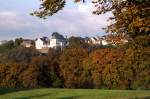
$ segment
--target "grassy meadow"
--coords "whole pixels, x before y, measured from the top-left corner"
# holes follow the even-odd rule
[[[0,99],[150,99],[150,91],[146,90],[108,90],[90,89],[54,89],[46,88],[43,88],[39,89],[0,89]]]

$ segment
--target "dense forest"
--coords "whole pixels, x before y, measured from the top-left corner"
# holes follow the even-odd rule
[[[42,54],[38,52],[35,48],[27,48],[20,46],[10,46],[13,44],[11,40],[8,44],[1,45],[1,48],[7,49],[0,53],[0,88],[36,88],[43,87],[66,88],[91,88],[114,89],[150,89],[150,67],[149,48],[142,48],[138,49],[127,46],[131,46],[133,45],[128,43],[124,45],[112,47],[113,46],[103,46],[95,47],[79,41],[79,39],[74,41],[70,41],[68,47],[62,50],[58,49],[49,49],[48,54]]]

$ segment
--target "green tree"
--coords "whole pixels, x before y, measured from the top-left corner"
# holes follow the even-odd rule
[[[16,47],[20,46],[23,41],[23,39],[21,38],[16,38],[14,43]]]
[[[71,36],[73,37],[68,38],[68,43],[67,48],[88,48],[89,45],[87,44],[83,38],[79,37],[75,37]]]
[[[14,41],[12,40],[9,41],[1,45],[0,46],[0,53],[9,51],[10,50],[14,48]]]
[[[32,48],[31,48],[17,47],[19,48],[15,48],[9,51],[5,54],[3,55],[7,58],[3,59],[6,60],[8,62],[15,62],[20,63],[29,64],[32,58],[32,57],[37,56],[40,54],[38,51]]]

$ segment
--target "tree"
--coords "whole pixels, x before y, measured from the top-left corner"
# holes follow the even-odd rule
[[[50,72],[49,70],[51,79],[52,87],[63,87],[63,81],[62,83],[63,79],[61,78],[63,78],[61,74],[59,64],[60,66],[60,59],[59,59],[61,55],[62,54],[61,49],[49,49],[48,54],[48,58],[50,62],[50,68],[49,66],[50,70]]]
[[[91,58],[90,57],[91,64],[90,68],[92,76],[91,76],[93,80],[94,87],[97,88],[107,88],[111,89],[114,88],[118,88],[119,86],[119,82],[121,78],[120,75],[120,68],[124,66],[122,65],[124,61],[123,62],[124,51],[120,49],[113,48],[109,49],[111,48],[103,48],[105,49],[100,49],[93,52],[90,56]]]
[[[130,83],[130,88],[135,89],[150,89],[150,83],[149,85],[150,79],[150,75],[149,77],[150,70],[149,72],[150,68],[150,58],[149,60],[150,54],[149,55],[150,51],[149,48],[133,49],[135,48],[128,48],[126,51],[125,58],[124,58],[125,60],[124,67],[122,67],[124,71],[122,71],[123,74],[124,72],[123,76],[124,74],[124,79],[128,80],[128,83]],[[132,72],[127,72],[124,70],[128,70],[126,69],[130,69],[130,71],[132,70],[133,71],[132,74],[130,73]],[[128,75],[132,75],[132,76],[130,76]]]
[[[87,57],[88,55],[87,50],[82,48],[75,48],[71,49],[68,49],[64,50],[64,51],[60,58],[60,67],[61,71],[64,81],[64,86],[68,88],[84,88],[85,84],[84,86],[85,83],[83,75],[83,62],[82,64],[83,59]]]
[[[41,0],[41,2],[40,7],[38,11],[34,11],[34,12],[30,14],[33,15],[34,15],[40,18],[42,18],[46,19],[47,16],[51,16],[59,11],[63,9],[66,3],[66,0]],[[76,2],[80,2],[81,1],[85,2],[85,0],[73,0]]]
[[[150,18],[149,13],[150,13],[149,6],[150,3],[149,0],[96,0],[98,1],[94,2],[96,4],[97,10],[93,13],[97,14],[101,14],[110,11],[114,14],[114,17],[113,17],[109,19],[114,21],[114,23],[107,27],[106,30],[108,33],[120,35],[125,35],[129,37],[128,42],[125,47],[126,47],[125,64],[122,68],[125,68],[121,70],[127,70],[122,72],[124,76],[123,75],[124,81],[127,82],[122,85],[126,85],[125,84],[129,86],[129,88],[133,88],[132,87],[136,89],[138,88],[145,89],[149,88],[149,84],[146,83],[150,80],[148,76],[145,76],[149,73],[150,67],[149,69],[150,64],[148,58],[150,47],[150,36],[149,19]]]
[[[5,52],[9,51],[9,50],[14,48],[14,41],[12,40],[9,41],[1,45],[0,46],[0,52]]]
[[[68,43],[67,48],[88,48],[89,45],[87,44],[83,38],[79,37],[72,37],[74,36],[70,37],[68,40]]]
[[[6,59],[4,59],[8,62],[15,62],[20,63],[29,64],[32,58],[32,57],[37,56],[40,54],[38,51],[32,48],[31,48],[17,47],[19,48],[15,48],[9,51],[5,54]]]
[[[42,2],[40,7],[39,10],[40,11],[36,11],[32,13],[31,14],[31,15],[35,15],[40,18],[46,18],[46,16],[50,16],[54,14],[55,13],[56,13],[63,8],[66,2],[65,0],[41,0],[41,2]]]
[[[23,39],[21,38],[16,38],[14,44],[16,47],[20,46],[23,41]]]
[[[23,72],[26,67],[21,65],[17,63],[14,63],[5,65],[4,64],[0,64],[0,87],[3,88],[18,88],[23,87],[21,81],[20,76],[22,72]]]
[[[132,39],[128,40],[135,44],[140,45],[142,43],[138,44],[136,43],[137,37],[141,42],[146,41],[149,45],[150,38],[149,36],[150,32],[149,32],[150,30],[148,22],[149,20],[149,0],[96,0],[98,1],[92,3],[95,3],[97,8],[97,10],[93,13],[98,14],[100,14],[105,13],[111,10],[114,15],[114,17],[110,18],[110,20],[114,20],[114,23],[107,27],[106,30],[107,32],[112,33],[127,35]],[[148,39],[145,39],[146,38]]]
[[[33,58],[32,59],[31,63],[30,63],[28,68],[23,72],[21,76],[22,80],[23,86],[29,88],[45,87],[49,87],[51,84],[50,75],[49,70],[50,72],[49,65],[50,67],[49,63],[50,63],[47,57],[45,56],[38,56]]]

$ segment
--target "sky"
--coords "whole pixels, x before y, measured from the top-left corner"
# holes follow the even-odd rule
[[[27,39],[33,39],[38,38],[44,36],[48,36],[48,37],[54,32],[58,32],[65,36],[80,36],[84,37],[86,36],[90,36],[90,37],[99,35],[100,36],[105,35],[105,31],[102,30],[102,28],[106,27],[108,23],[107,21],[108,19],[111,15],[111,13],[109,13],[101,15],[93,15],[92,13],[93,7],[92,3],[88,2],[84,3],[76,3],[78,4],[73,3],[73,0],[67,0],[67,4],[66,5],[63,9],[56,14],[52,16],[49,16],[48,19],[44,20],[30,15],[31,12],[39,8],[40,4],[40,0],[7,0],[7,2],[4,0],[0,0],[0,5],[1,3],[0,10],[0,40],[8,40],[17,38],[21,37]]]

